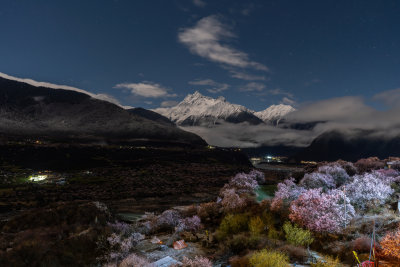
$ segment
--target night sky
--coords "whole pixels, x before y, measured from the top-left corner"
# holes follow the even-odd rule
[[[228,101],[244,105],[255,110],[261,110],[272,104],[286,103],[298,106],[319,100],[345,96],[361,96],[373,106],[373,96],[386,91],[400,88],[400,1],[395,0],[377,1],[361,0],[323,1],[213,1],[209,0],[111,1],[2,0],[0,8],[0,72],[17,77],[73,86],[98,94],[107,94],[115,98],[123,105],[138,106],[154,108],[171,104],[196,90],[213,97],[223,95]]]

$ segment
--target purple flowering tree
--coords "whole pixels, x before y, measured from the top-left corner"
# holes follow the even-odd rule
[[[238,173],[231,179],[228,186],[236,190],[236,192],[240,194],[245,193],[253,194],[255,189],[258,187],[258,183],[256,179],[256,175],[251,175],[243,173]]]
[[[331,189],[336,188],[336,184],[335,180],[330,174],[317,172],[312,172],[314,173],[309,173],[305,174],[303,178],[300,182],[299,185],[308,189],[322,188],[325,192],[326,190]]]
[[[180,220],[178,224],[177,229],[178,232],[185,231],[192,231],[192,232],[196,231],[200,229],[202,225],[201,224],[201,219],[196,215],[192,216],[194,217],[188,217]]]
[[[245,199],[241,198],[238,193],[234,190],[236,189],[225,188],[220,194],[222,198],[221,199],[220,203],[224,211],[227,212],[238,210],[242,209],[246,204],[246,203]]]
[[[126,223],[117,221],[118,222],[112,223],[108,223],[108,226],[112,228],[113,231],[121,235],[128,235],[130,234],[132,230],[131,225],[127,224]]]
[[[381,170],[372,171],[372,175],[373,173],[375,175],[385,183],[391,185],[389,184],[400,182],[400,172],[394,169],[379,169]]]
[[[300,195],[297,200],[293,201],[291,204],[289,217],[292,221],[313,231],[320,232],[336,233],[344,226],[345,222],[351,219],[355,214],[353,206],[349,204],[349,200],[346,197],[346,211],[344,204],[345,199],[342,191],[336,190],[329,191],[328,193],[323,193],[320,187],[317,189],[310,189]]]
[[[294,181],[295,181],[294,178],[290,178],[285,180],[277,185],[277,190],[271,204],[271,209],[276,210],[277,210],[283,207],[289,206],[291,202],[297,199],[302,193],[306,191],[306,189],[297,185]]]
[[[261,184],[265,182],[265,177],[264,173],[261,172],[257,170],[253,169],[253,170],[249,172],[248,176],[249,176],[258,182],[258,184]]]
[[[357,175],[353,176],[353,180],[350,184],[346,185],[347,194],[352,204],[357,207],[361,209],[366,209],[367,205],[373,203],[378,205],[384,203],[391,195],[394,191],[390,185],[390,179],[386,179],[379,175],[374,172],[372,173],[365,173],[362,175]]]
[[[318,168],[318,172],[326,174],[333,178],[334,184],[335,182],[335,187],[338,187],[348,182],[350,178],[350,177],[344,168],[343,168],[338,164],[328,164],[330,165],[325,165]]]
[[[169,228],[173,228],[177,226],[181,218],[181,216],[178,211],[174,210],[167,210],[157,217],[156,222],[157,227],[164,228],[162,227]]]

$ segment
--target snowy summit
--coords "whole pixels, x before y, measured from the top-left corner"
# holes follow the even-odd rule
[[[197,91],[196,92],[185,97],[185,99],[175,106],[168,108],[157,108],[154,111],[168,118],[177,124],[183,126],[208,126],[222,123],[223,122],[237,123],[246,122],[253,125],[265,122],[269,123],[280,119],[290,112],[296,110],[292,107],[287,105],[274,105],[263,111],[256,112],[241,105],[233,104],[229,102],[223,97],[214,98],[203,95]]]

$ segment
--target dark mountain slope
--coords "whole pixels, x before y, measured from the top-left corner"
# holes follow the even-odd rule
[[[0,78],[0,134],[6,135],[26,137],[31,136],[45,136],[51,138],[69,138],[91,140],[111,141],[116,142],[120,141],[127,142],[134,141],[138,139],[153,140],[202,145],[206,144],[201,138],[194,134],[186,132],[174,126],[155,122],[125,110],[111,103],[93,98],[85,94],[73,91],[32,86],[26,83]]]
[[[376,137],[371,137],[371,132],[361,132],[355,135],[349,135],[336,131],[331,131],[318,136],[307,148],[297,154],[295,158],[299,160],[333,161],[339,159],[351,161],[356,161],[361,158],[365,158],[373,156],[381,158],[387,158],[391,156],[400,156],[400,137],[387,139]]]
[[[147,119],[163,124],[171,126],[175,126],[175,124],[167,118],[163,116],[156,112],[142,108],[138,107],[140,108],[134,108],[126,110],[128,111],[132,114],[134,114]]]

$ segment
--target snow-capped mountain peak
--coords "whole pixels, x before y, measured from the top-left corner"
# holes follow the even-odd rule
[[[223,97],[214,98],[203,95],[197,91],[192,94],[187,95],[182,102],[175,106],[170,108],[160,108],[153,110],[168,118],[179,125],[205,125],[216,124],[221,120],[235,123],[244,122],[246,121],[252,124],[258,124],[263,122],[254,115],[252,111],[243,106],[230,103]]]
[[[258,112],[249,109],[241,105],[229,103],[223,96],[216,98],[214,98],[202,95],[200,92],[196,91],[194,93],[188,95],[176,106],[168,108],[159,108],[154,110],[179,125],[186,126],[200,125],[207,126],[217,124],[224,121],[226,122],[237,123],[246,122],[252,124],[259,124],[263,122],[277,124],[282,117],[295,110],[294,108],[288,105],[273,105],[265,110]]]
[[[280,119],[281,119],[285,116],[291,112],[295,111],[296,109],[289,105],[281,104],[277,104],[279,105],[272,105],[266,109],[258,112],[253,113],[265,122],[269,122],[278,123]]]

